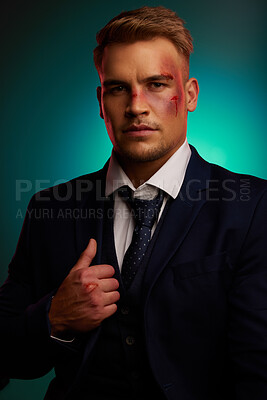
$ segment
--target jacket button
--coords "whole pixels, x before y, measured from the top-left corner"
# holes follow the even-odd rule
[[[122,306],[121,309],[121,314],[126,315],[130,314],[129,313],[129,307],[127,306]]]
[[[126,339],[126,344],[130,346],[134,345],[135,341],[135,338],[132,336],[127,336]]]

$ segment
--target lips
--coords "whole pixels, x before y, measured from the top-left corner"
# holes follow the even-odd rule
[[[124,133],[131,132],[135,132],[150,131],[154,131],[157,129],[154,129],[147,125],[143,124],[137,125],[134,124],[130,126],[124,130],[123,131]]]

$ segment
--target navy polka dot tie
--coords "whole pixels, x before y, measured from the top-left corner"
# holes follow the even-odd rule
[[[163,193],[160,189],[158,196],[152,200],[133,199],[131,190],[127,185],[119,189],[119,194],[123,199],[127,201],[131,208],[134,216],[136,225],[133,234],[131,243],[126,252],[123,261],[121,274],[123,283],[125,288],[129,288],[137,272],[139,266],[143,258],[149,243],[151,236],[151,230],[158,216],[163,200]]]

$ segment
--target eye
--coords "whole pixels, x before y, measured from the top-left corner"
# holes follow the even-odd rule
[[[115,94],[113,95],[119,94],[127,90],[126,89],[123,85],[118,85],[120,86],[115,86],[110,88],[110,90],[109,90],[111,94]]]
[[[150,82],[148,85],[150,89],[155,91],[159,91],[163,90],[166,86],[166,84],[159,82]]]

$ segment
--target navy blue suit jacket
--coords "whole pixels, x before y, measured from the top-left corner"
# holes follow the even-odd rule
[[[267,236],[267,182],[251,176],[235,174],[203,160],[192,147],[192,154],[178,199],[170,200],[169,206],[153,249],[143,283],[142,299],[144,308],[144,330],[149,361],[156,380],[169,400],[196,400],[267,400],[267,264],[266,260]],[[101,248],[103,241],[109,239],[102,236],[104,198],[106,167],[101,171],[78,178],[36,194],[30,202],[16,251],[9,267],[9,277],[0,290],[0,345],[1,349],[0,374],[16,378],[33,378],[41,376],[54,367],[57,378],[50,388],[47,399],[63,399],[66,392],[75,388],[101,328],[79,337],[71,344],[58,343],[50,338],[49,331],[48,313],[51,297],[69,272],[92,237],[98,241],[98,250],[93,264],[101,263]]]

